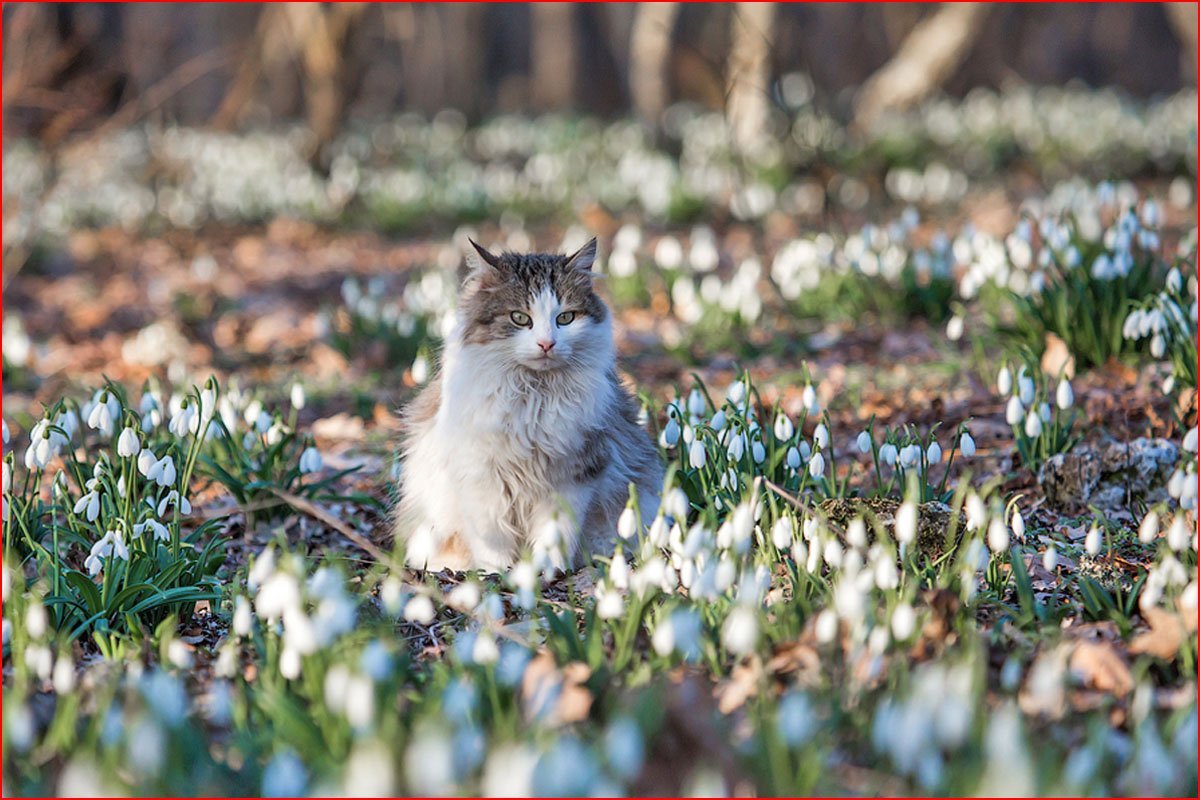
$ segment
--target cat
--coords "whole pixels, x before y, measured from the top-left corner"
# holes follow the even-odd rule
[[[639,406],[617,377],[610,311],[594,290],[596,243],[594,239],[572,255],[502,253],[496,256],[471,240],[478,257],[468,256],[470,272],[463,285],[455,325],[445,344],[439,373],[402,413],[400,493],[393,532],[406,543],[406,561],[416,568],[503,571],[529,550],[557,570],[585,564],[592,553],[611,552],[619,517],[628,502],[630,484],[635,485],[643,525],[655,518],[664,470],[651,435],[639,423]]]

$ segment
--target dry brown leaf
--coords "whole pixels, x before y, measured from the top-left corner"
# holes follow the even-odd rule
[[[1073,378],[1075,371],[1075,363],[1068,347],[1064,341],[1053,333],[1047,333],[1045,337],[1045,349],[1041,361],[1041,368],[1044,374],[1057,378],[1061,375],[1067,378]]]
[[[797,682],[803,686],[814,687],[820,682],[820,657],[816,649],[808,644],[800,642],[792,642],[776,648],[766,665],[767,673],[776,676],[789,676],[795,673]]]
[[[734,666],[729,679],[720,683],[714,691],[720,713],[728,715],[744,705],[746,701],[757,694],[763,670],[761,661],[756,655]]]
[[[1186,635],[1184,624],[1177,615],[1157,607],[1150,607],[1141,610],[1142,617],[1150,624],[1150,629],[1135,636],[1130,642],[1129,651],[1134,654],[1148,654],[1169,661],[1176,657]]]
[[[1134,681],[1128,665],[1125,660],[1111,643],[1096,641],[1081,641],[1073,648],[1069,662],[1069,670],[1087,688],[1108,692],[1119,697],[1126,695],[1134,689]]]
[[[554,727],[587,719],[593,700],[592,693],[584,684],[591,675],[591,668],[581,662],[573,662],[559,669],[549,651],[543,650],[529,662],[522,679],[521,700],[523,714],[528,721],[537,720]]]

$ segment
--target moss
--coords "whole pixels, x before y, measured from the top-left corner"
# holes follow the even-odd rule
[[[881,529],[889,535],[894,533],[895,514],[900,505],[899,501],[889,498],[846,498],[825,500],[818,507],[840,536],[844,536],[845,527],[856,517],[862,517],[867,523],[869,540],[873,541],[877,529]],[[930,560],[935,560],[946,552],[946,543],[951,511],[946,504],[934,500],[918,505],[918,527],[916,543],[917,550]]]

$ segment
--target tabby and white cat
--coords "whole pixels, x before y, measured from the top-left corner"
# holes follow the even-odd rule
[[[454,329],[445,345],[440,373],[404,411],[400,502],[396,510],[395,533],[406,542],[407,561],[414,567],[504,570],[526,550],[545,553],[559,568],[584,563],[591,553],[611,551],[618,519],[635,484],[644,521],[654,519],[664,472],[650,435],[638,423],[638,405],[617,377],[610,313],[593,288],[596,243],[594,239],[573,255],[491,253],[472,241],[480,260],[468,259],[472,271],[463,286]]]

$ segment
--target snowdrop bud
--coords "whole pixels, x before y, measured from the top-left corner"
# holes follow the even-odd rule
[[[1141,215],[1142,224],[1147,228],[1156,229],[1160,224],[1161,216],[1158,204],[1153,199],[1146,199],[1143,204]]]
[[[317,472],[321,470],[323,466],[323,460],[318,450],[314,447],[310,446],[303,451],[299,460],[299,469],[302,474],[309,474]]]
[[[1006,364],[1000,370],[997,377],[997,386],[998,390],[1001,395],[1006,395],[1010,393],[1013,385],[1011,372]]]
[[[1160,359],[1164,357],[1166,350],[1166,339],[1159,333],[1155,333],[1151,339],[1150,347],[1151,355],[1156,359]]]
[[[891,621],[892,634],[897,642],[903,642],[909,639],[915,631],[916,616],[912,607],[906,602],[901,602],[893,611]]]
[[[864,454],[871,452],[872,444],[872,439],[870,433],[864,430],[857,435],[856,444],[859,451]]]
[[[1019,508],[1014,508],[1012,516],[1012,530],[1014,534],[1019,540],[1023,540],[1025,532],[1025,525],[1024,520]]]
[[[429,598],[423,595],[414,595],[404,607],[403,617],[408,621],[423,625],[428,625],[435,619],[436,612],[432,602]]]
[[[927,460],[930,465],[940,463],[942,456],[942,451],[940,446],[936,440],[933,440],[930,444],[927,450]]]
[[[745,446],[745,435],[741,433],[735,433],[729,440],[727,451],[728,459],[732,462],[739,462],[744,454]]]
[[[1093,524],[1089,530],[1085,538],[1085,552],[1090,556],[1095,556],[1100,552],[1102,545],[1102,532],[1098,525]]]
[[[235,635],[241,637],[245,637],[250,635],[252,631],[252,618],[250,605],[245,597],[238,595],[235,600],[235,607],[232,622],[232,628]]]
[[[1167,533],[1167,542],[1169,547],[1176,552],[1181,552],[1187,549],[1189,545],[1189,530],[1182,513],[1176,513]]]
[[[789,440],[794,434],[794,425],[788,416],[781,409],[776,415],[773,427],[773,431],[776,438],[781,441]]]
[[[1183,438],[1182,447],[1185,451],[1192,453],[1197,453],[1198,443],[1198,428],[1194,426]]]
[[[34,639],[41,639],[46,632],[47,628],[48,620],[43,603],[35,601],[28,606],[25,619],[26,627],[28,634]]]
[[[676,445],[680,437],[680,428],[679,424],[674,417],[669,418],[660,435],[660,443],[665,449]]]
[[[816,452],[813,456],[809,463],[808,467],[809,475],[815,480],[820,479],[823,475],[825,467],[825,460],[822,452]]]
[[[1045,570],[1049,572],[1053,572],[1058,564],[1058,554],[1055,546],[1052,542],[1043,553],[1042,563]]]
[[[1021,401],[1026,407],[1031,406],[1035,398],[1035,385],[1031,377],[1023,375],[1018,378],[1019,396]]]
[[[690,414],[697,417],[701,415],[705,412],[707,406],[704,396],[699,390],[694,388],[689,395],[687,402],[687,407]]]
[[[1178,293],[1182,288],[1183,283],[1181,273],[1177,267],[1172,267],[1168,273],[1166,279],[1166,286],[1169,291],[1173,293]]]
[[[949,319],[946,328],[946,336],[951,341],[959,341],[964,333],[964,321],[961,316],[955,315]]]
[[[714,431],[719,432],[724,429],[726,422],[726,415],[724,410],[718,410],[711,419],[710,426]]]
[[[1049,423],[1051,420],[1052,414],[1050,405],[1043,401],[1038,408],[1039,415],[1044,423]]]
[[[815,415],[820,413],[820,407],[814,387],[810,384],[807,384],[802,391],[802,402],[809,415]]]
[[[879,448],[879,457],[882,462],[889,466],[894,466],[898,459],[898,451],[894,444],[886,443]]]
[[[302,410],[306,404],[306,394],[302,385],[298,381],[291,386],[290,395],[291,405],[297,410]]]
[[[135,431],[131,427],[127,427],[122,430],[118,440],[117,452],[120,457],[132,457],[138,455],[141,449],[141,444]]]
[[[1056,404],[1060,409],[1066,410],[1072,407],[1074,403],[1074,396],[1072,386],[1068,380],[1064,379],[1059,383],[1056,392]]]
[[[827,447],[829,442],[829,435],[827,427],[823,423],[819,423],[816,427],[813,434],[813,441],[816,448],[823,449]]]
[[[475,638],[472,649],[472,660],[475,664],[486,665],[495,663],[499,657],[499,650],[494,637],[489,631],[479,631]]]
[[[1145,516],[1140,524],[1138,532],[1138,538],[1141,543],[1146,544],[1152,543],[1158,535],[1160,522],[1157,514],[1151,509]]]
[[[756,439],[752,444],[751,449],[752,460],[753,460],[755,464],[763,464],[766,458],[766,450],[762,442]]]
[[[1005,418],[1007,423],[1012,426],[1019,425],[1025,414],[1025,410],[1019,398],[1014,395],[1009,400],[1006,407]]]
[[[918,508],[912,500],[905,500],[897,510],[894,523],[896,539],[900,544],[907,544],[915,541],[919,520]]]
[[[53,670],[52,681],[55,692],[61,696],[69,695],[74,689],[76,682],[76,668],[69,651],[60,653]]]
[[[850,521],[847,527],[846,534],[847,541],[852,547],[860,549],[866,547],[868,543],[866,525],[861,517],[856,517]]]
[[[1024,426],[1025,433],[1028,437],[1035,438],[1039,437],[1043,431],[1042,418],[1031,410],[1026,416]]]
[[[975,455],[976,451],[976,444],[973,438],[969,432],[964,431],[961,436],[959,444],[960,453],[965,457],[971,457]]]
[[[752,652],[757,643],[759,634],[759,627],[757,615],[753,609],[744,605],[738,605],[728,616],[722,628],[721,635],[722,643],[731,654],[739,656]]]
[[[820,644],[828,644],[832,642],[837,635],[838,627],[837,615],[832,609],[826,608],[818,614],[815,624],[815,634],[817,639]]]
[[[702,443],[698,439],[691,444],[689,451],[689,462],[692,468],[697,469],[701,469],[705,466],[706,460],[706,451]]]
[[[789,447],[786,453],[786,460],[787,466],[793,470],[798,470],[801,465],[801,459],[800,454],[796,447]]]
[[[637,520],[635,510],[631,507],[626,507],[619,517],[617,528],[618,533],[621,538],[627,540],[632,538],[637,533]]]
[[[790,517],[784,516],[776,520],[771,530],[771,535],[772,541],[777,550],[782,552],[791,547],[794,535],[794,530],[792,521]]]
[[[992,520],[987,529],[987,541],[989,549],[996,553],[1007,551],[1010,543],[1010,536],[1009,529],[1002,520],[997,518]]]

